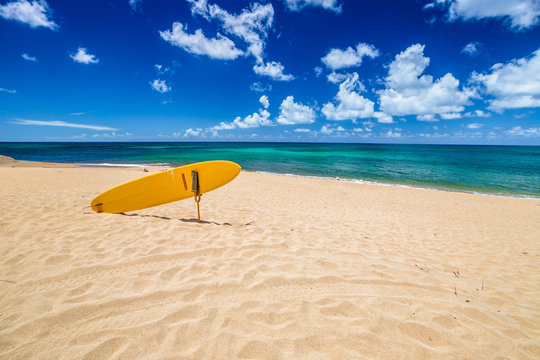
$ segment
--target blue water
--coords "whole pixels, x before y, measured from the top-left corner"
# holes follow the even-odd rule
[[[84,164],[165,164],[173,166],[208,160],[228,160],[236,162],[246,170],[335,178],[448,190],[540,198],[540,146],[472,146],[450,145],[397,145],[361,144],[284,143],[116,143],[0,143],[0,154],[22,160],[58,162]]]

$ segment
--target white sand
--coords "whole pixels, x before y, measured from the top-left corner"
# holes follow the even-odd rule
[[[93,213],[89,207],[91,199],[111,187],[147,174],[142,169],[13,167],[0,167],[0,359],[222,359],[241,358],[264,359],[494,359],[540,359],[540,201],[425,190],[396,188],[242,172],[231,184],[203,196],[201,204],[202,225],[197,223],[195,201],[189,200],[121,215]]]

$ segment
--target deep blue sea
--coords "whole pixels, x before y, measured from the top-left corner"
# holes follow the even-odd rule
[[[540,146],[484,146],[438,145],[335,144],[309,143],[158,143],[0,143],[0,154],[20,160],[59,162],[87,165],[150,165],[154,164],[176,166],[207,160],[229,160],[240,164],[244,170],[330,178],[345,180],[491,194],[540,198]]]

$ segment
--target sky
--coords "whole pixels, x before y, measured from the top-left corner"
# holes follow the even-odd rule
[[[266,141],[327,142],[540,145],[540,0],[253,0],[98,0],[90,1],[0,0],[0,141]]]

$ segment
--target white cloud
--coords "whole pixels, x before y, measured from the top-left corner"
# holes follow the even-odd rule
[[[154,67],[155,68],[158,75],[159,76],[160,76],[166,73],[171,71],[171,69],[160,64],[155,64]]]
[[[172,90],[172,87],[168,86],[165,81],[165,80],[156,79],[151,82],[150,83],[151,87],[156,91],[160,93],[164,93],[168,92]]]
[[[277,62],[274,61],[265,63],[256,64],[253,68],[254,72],[259,75],[264,76],[268,76],[275,80],[282,81],[289,81],[294,79],[293,75],[283,73],[284,69],[284,66]]]
[[[375,111],[374,116],[380,124],[381,123],[392,123],[394,122],[392,116],[386,114],[382,112],[376,112]]]
[[[133,136],[133,134],[128,132],[121,134],[123,133],[117,133],[114,131],[110,133],[106,133],[96,134],[92,135],[93,138],[103,137],[104,138],[120,138],[129,137]]]
[[[490,101],[489,109],[499,112],[501,112],[505,109],[534,107],[540,107],[540,47],[528,58],[515,59],[505,64],[497,64],[492,67],[490,72],[486,74],[481,74],[473,73],[472,80],[480,84],[484,87],[485,92],[494,97]]]
[[[540,128],[533,128],[525,129],[520,126],[518,126],[504,132],[506,133],[506,134],[511,136],[532,137],[540,137]]]
[[[12,1],[0,6],[0,16],[8,20],[15,20],[27,24],[33,28],[42,26],[53,30],[57,28],[57,24],[49,18],[49,8],[47,2],[44,0],[37,0],[31,2],[27,0],[19,0],[17,1]]]
[[[86,64],[94,63],[98,63],[99,61],[95,56],[87,53],[87,49],[85,48],[79,47],[76,53],[74,54],[70,54],[70,57],[76,62]]]
[[[75,113],[71,113],[68,115],[73,116],[80,116],[86,114],[83,112],[73,112]]]
[[[461,51],[462,53],[467,54],[471,56],[474,56],[478,54],[480,45],[478,42],[471,42],[464,46],[464,47]]]
[[[484,124],[476,123],[471,123],[466,125],[466,127],[469,129],[478,129],[484,126],[482,125]]]
[[[10,123],[21,125],[26,125],[49,126],[65,127],[78,128],[83,128],[95,130],[110,130],[114,131],[119,129],[105,126],[93,125],[84,124],[70,123],[62,121],[40,121],[36,120],[18,119],[13,119],[16,120]]]
[[[342,11],[341,5],[338,5],[338,0],[284,0],[285,4],[289,10],[298,12],[308,6],[314,6],[319,7],[339,13]]]
[[[259,92],[266,92],[271,90],[272,88],[273,87],[269,84],[263,84],[259,82],[255,82],[249,86],[252,91]]]
[[[250,9],[243,9],[241,13],[237,15],[228,12],[219,6],[215,4],[208,5],[207,0],[187,0],[191,5],[191,10],[193,14],[197,14],[202,16],[209,20],[215,19],[220,22],[225,32],[233,35],[243,40],[247,46],[246,52],[254,56],[258,63],[263,61],[263,54],[267,35],[273,21],[274,10],[271,3],[263,5],[259,3],[252,4]]]
[[[518,30],[527,29],[532,27],[538,24],[540,15],[540,3],[536,0],[436,0],[424,8],[432,8],[436,6],[440,6],[448,8],[448,14],[450,22],[461,18],[465,20],[478,20],[486,18],[509,18],[512,27]]]
[[[321,128],[320,133],[327,135],[330,135],[337,132],[338,133],[343,133],[347,130],[341,126],[333,127],[335,126],[329,125],[323,125]]]
[[[375,117],[374,106],[373,102],[359,94],[358,90],[363,90],[364,86],[358,80],[358,73],[354,73],[349,76],[339,86],[339,91],[335,98],[337,101],[337,106],[331,102],[326,103],[322,108],[322,112],[328,120],[355,120],[361,118]]]
[[[203,130],[200,128],[194,129],[190,128],[188,129],[187,129],[183,136],[186,137],[197,137],[204,136]]]
[[[359,43],[355,49],[349,46],[346,50],[335,49],[331,49],[326,56],[321,59],[324,64],[329,68],[333,70],[361,65],[363,57],[375,58],[379,55],[379,51],[372,45],[364,43]]]
[[[260,108],[258,113],[254,113],[245,117],[246,118],[237,117],[231,122],[221,122],[219,125],[206,129],[213,132],[223,130],[230,130],[240,128],[240,129],[253,128],[263,126],[271,126],[275,124],[269,119],[270,113],[265,109]],[[262,100],[264,96],[259,99],[261,103],[265,100]]]
[[[400,132],[394,132],[393,130],[389,130],[382,136],[389,138],[398,138],[402,137],[402,133]]]
[[[315,122],[316,117],[316,113],[314,109],[306,105],[299,103],[294,102],[294,97],[291,95],[284,99],[280,106],[280,114],[276,121],[280,124],[286,125],[305,124],[309,124]]]
[[[457,119],[462,118],[463,115],[460,113],[444,113],[440,114],[440,117],[445,120]]]
[[[215,20],[220,23],[221,27],[225,33],[229,34],[241,41],[246,48],[241,54],[254,56],[256,63],[253,69],[257,75],[268,76],[275,80],[288,81],[294,78],[292,75],[284,74],[284,69],[283,65],[277,62],[265,62],[264,57],[264,50],[269,31],[273,22],[274,10],[271,3],[266,4],[254,3],[248,8],[243,9],[239,14],[232,14],[215,4],[208,4],[208,0],[187,0],[190,4],[192,13],[202,16],[209,21]]]
[[[269,101],[268,97],[265,95],[264,95],[260,97],[259,101],[264,107],[266,109],[268,108],[270,104]]]
[[[323,125],[321,128],[320,132],[323,134],[329,135],[333,133],[334,131],[335,130],[329,127],[330,126]]]
[[[0,88],[0,92],[6,92],[12,94],[16,93],[16,90],[12,89],[10,89]]]
[[[207,38],[203,33],[201,29],[196,30],[194,34],[189,34],[184,31],[184,25],[179,22],[174,22],[172,28],[172,30],[160,31],[160,36],[166,41],[175,46],[181,47],[187,52],[199,55],[205,55],[215,59],[230,60],[235,59],[239,56],[244,55],[242,51],[236,48],[235,44],[228,38],[218,33],[216,38]]]
[[[452,74],[448,73],[441,78],[434,81],[431,75],[422,75],[431,60],[423,55],[424,45],[414,44],[396,56],[394,61],[389,66],[389,73],[385,80],[386,84],[386,89],[379,91],[381,109],[384,114],[391,116],[420,115],[426,119],[435,114],[458,113],[464,111],[464,106],[470,104],[470,99],[477,96],[475,91],[467,88],[459,91],[459,81]]]
[[[491,117],[491,113],[485,112],[482,110],[476,110],[473,112],[468,112],[464,114],[464,117],[473,117],[484,118]]]
[[[31,56],[25,53],[24,53],[21,55],[24,60],[32,62],[37,62],[37,58],[33,56]]]
[[[356,73],[345,73],[345,74],[333,72],[327,75],[327,80],[332,83],[337,84],[339,84],[354,77]],[[365,91],[365,87],[364,86],[361,82],[357,82],[357,86],[360,91]]]
[[[425,114],[421,115],[417,115],[417,117],[416,117],[418,121],[434,122],[438,121],[438,120],[435,115],[431,114]]]
[[[314,68],[314,70],[316,77],[318,77],[322,74],[323,68],[319,66],[318,66]]]
[[[311,132],[311,130],[306,128],[297,128],[293,130],[294,132],[303,133],[307,133]]]

